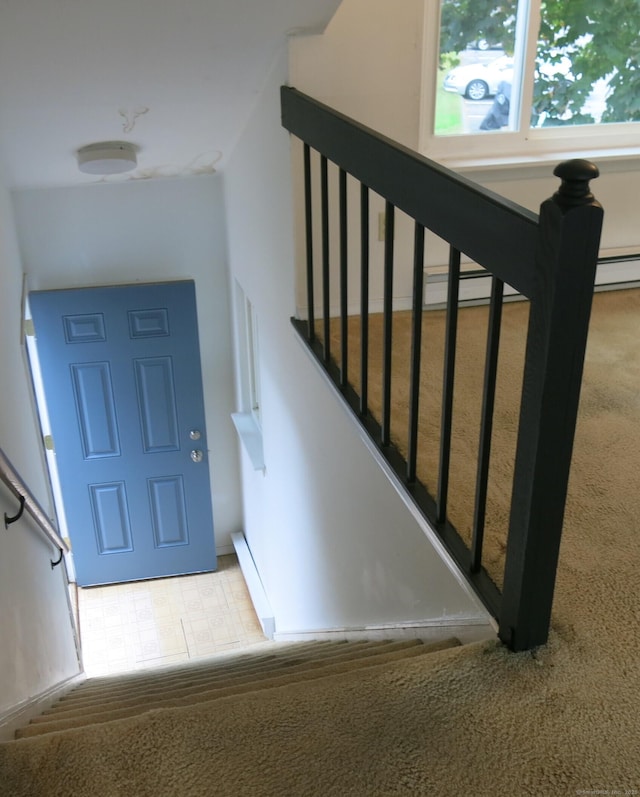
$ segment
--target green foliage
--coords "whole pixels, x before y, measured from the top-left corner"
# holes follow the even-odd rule
[[[457,52],[442,52],[440,55],[440,63],[439,68],[444,71],[449,71],[459,65],[461,60]]]
[[[603,122],[640,121],[640,0],[543,0],[537,52],[537,70],[532,107],[532,124],[575,124],[595,121],[583,110],[595,83],[601,79],[609,80]],[[517,0],[442,0],[441,51],[462,51],[470,41],[482,38],[501,43],[507,52],[513,52]],[[561,68],[563,54],[571,60],[571,75],[567,77]],[[549,75],[549,64],[558,66],[558,72],[553,76]]]
[[[538,62],[559,48],[571,54],[573,81],[564,112],[579,122],[580,113],[596,81],[602,78],[609,78],[609,92],[602,121],[621,122],[640,120],[640,0],[544,0],[542,8],[542,18],[538,46]]]
[[[442,4],[440,52],[461,51],[473,40],[485,39],[489,42],[500,43],[507,52],[513,52],[515,21],[515,15],[517,8],[517,0],[507,0],[501,3],[494,0],[443,0]]]
[[[462,99],[459,95],[446,92],[442,87],[445,72],[441,70],[438,80],[436,99],[435,132],[436,135],[453,135],[463,132],[463,124]]]

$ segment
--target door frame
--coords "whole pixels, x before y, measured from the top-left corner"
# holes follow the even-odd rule
[[[40,359],[35,334],[34,325],[29,302],[29,291],[25,289],[23,305],[23,321],[25,332],[25,345],[27,356],[27,362],[30,374],[40,435],[41,449],[48,473],[50,490],[59,533],[68,544],[69,551],[64,554],[69,582],[75,584],[77,579],[64,506],[64,499],[61,488],[56,457],[53,448],[47,445],[47,439],[53,439],[41,370]]]

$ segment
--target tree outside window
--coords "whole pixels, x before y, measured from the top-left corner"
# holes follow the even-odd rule
[[[553,127],[640,121],[640,0],[505,0],[441,0],[439,77],[434,125],[436,135],[473,134],[494,130],[512,131]]]

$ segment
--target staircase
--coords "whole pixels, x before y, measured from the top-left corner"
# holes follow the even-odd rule
[[[402,683],[423,694],[422,682],[469,648],[454,638],[428,643],[415,639],[368,641],[319,641],[308,643],[264,643],[236,652],[165,668],[85,680],[17,733],[14,741],[0,743],[0,797],[202,797],[222,795],[252,797],[375,795],[384,763],[379,754],[390,742],[394,712],[401,736],[405,736],[404,717],[427,717],[415,697],[410,699],[409,715],[402,706]]]
[[[20,739],[55,733],[59,734],[74,729],[131,718],[156,709],[174,709],[203,704],[229,697],[323,678],[338,677],[342,674],[377,666],[386,665],[460,645],[457,639],[453,638],[427,645],[420,640],[347,641],[260,645],[250,652],[162,669],[117,676],[88,679],[61,698],[53,707],[16,732],[16,738]]]

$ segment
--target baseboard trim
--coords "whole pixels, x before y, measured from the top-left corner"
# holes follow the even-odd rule
[[[256,613],[265,635],[269,639],[274,639],[275,629],[275,619],[254,561],[243,532],[234,532],[231,536],[237,557]]]
[[[72,688],[87,678],[83,671],[75,675],[31,698],[22,702],[0,716],[0,742],[12,741],[15,737],[15,732],[51,706],[58,699]]]
[[[496,638],[496,626],[476,618],[470,618],[452,622],[448,621],[436,622],[431,621],[377,625],[358,628],[347,628],[292,632],[278,632],[274,634],[274,641],[282,642],[305,641],[371,640],[394,639],[419,639],[430,642],[437,642],[455,636],[464,644],[492,639]]]

